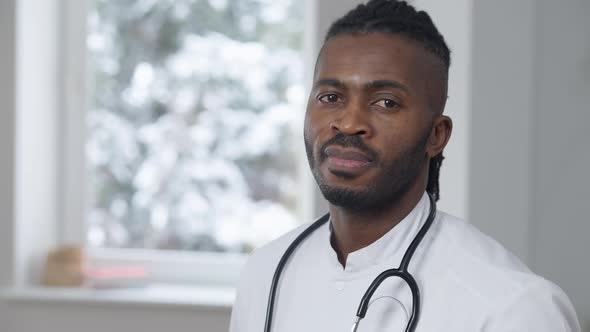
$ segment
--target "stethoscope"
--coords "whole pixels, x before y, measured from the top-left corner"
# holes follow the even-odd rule
[[[430,211],[426,221],[410,244],[404,255],[398,268],[389,269],[384,271],[376,277],[364,294],[358,308],[356,318],[352,327],[351,332],[356,332],[360,322],[365,316],[372,296],[376,290],[384,280],[390,277],[398,277],[402,279],[407,283],[411,290],[413,302],[411,314],[406,327],[405,332],[414,332],[417,325],[420,313],[420,291],[416,281],[412,275],[408,272],[408,267],[413,254],[428,231],[436,215],[436,203],[432,196],[428,194],[430,201]],[[276,298],[276,294],[282,272],[288,260],[292,255],[296,248],[313,232],[329,220],[329,214],[326,214],[312,224],[301,233],[289,246],[279,261],[272,280],[267,308],[264,332],[270,332],[273,316],[274,306]]]

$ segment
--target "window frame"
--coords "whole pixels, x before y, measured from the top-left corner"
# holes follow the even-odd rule
[[[64,244],[84,245],[85,228],[83,222],[88,205],[85,182],[87,171],[84,158],[85,150],[86,125],[85,118],[88,105],[86,97],[88,94],[90,82],[87,78],[86,47],[86,20],[89,3],[93,0],[67,0],[62,2],[61,8],[62,16],[60,30],[61,56],[60,69],[63,74],[60,78],[61,92],[62,128],[59,143],[59,178],[62,184],[58,188],[60,227],[57,232],[59,243]]]
[[[58,244],[72,244],[85,248],[88,261],[91,265],[102,266],[132,265],[145,267],[148,282],[233,286],[237,283],[240,271],[247,258],[246,254],[175,251],[146,249],[91,248],[86,245],[85,238],[86,234],[85,219],[89,207],[88,190],[85,184],[88,173],[85,158],[86,126],[86,112],[88,108],[88,97],[92,83],[88,68],[86,43],[88,10],[92,0],[67,0],[62,2],[61,37],[60,44],[62,52],[60,65],[62,74],[59,84],[62,88],[61,103],[63,126],[59,143],[59,178],[62,184],[58,186]],[[317,20],[319,5],[317,0],[305,0],[305,24],[303,50],[306,73],[304,73],[304,85],[307,91],[312,75],[311,71],[318,48]],[[313,180],[307,168],[307,160],[303,152],[299,159],[300,185],[299,190],[304,201],[297,216],[303,218],[302,224],[312,220],[318,208],[325,211],[325,205],[318,204],[319,193],[313,189]]]

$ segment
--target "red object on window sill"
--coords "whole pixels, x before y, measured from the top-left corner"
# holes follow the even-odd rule
[[[86,285],[92,288],[123,288],[142,287],[147,285],[147,280],[148,274],[146,268],[142,266],[107,266],[103,267],[91,267],[85,269]]]

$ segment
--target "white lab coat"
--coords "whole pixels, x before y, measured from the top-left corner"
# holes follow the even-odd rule
[[[565,293],[554,284],[534,274],[515,257],[495,241],[465,222],[438,210],[434,223],[414,255],[409,268],[421,290],[422,310],[416,331],[491,332],[579,332],[580,328],[575,311]],[[331,332],[350,331],[360,299],[369,285],[381,271],[398,266],[409,244],[427,217],[430,208],[426,193],[411,213],[388,233],[370,245],[348,255],[345,269],[341,266],[330,243],[330,229],[327,224],[318,229],[299,247],[283,272],[276,304],[272,332]],[[280,258],[287,247],[307,225],[295,230],[253,253],[243,272],[232,314],[230,332],[259,332],[263,330],[271,279]],[[358,332],[404,331],[412,303],[409,288],[400,280],[390,278],[383,283],[373,296],[366,317],[360,323]]]

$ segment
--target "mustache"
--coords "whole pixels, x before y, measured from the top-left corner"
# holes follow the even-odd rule
[[[333,137],[328,140],[321,146],[320,151],[320,162],[323,162],[327,157],[325,151],[327,147],[333,145],[340,146],[344,148],[354,148],[359,150],[365,154],[373,161],[378,161],[378,154],[373,150],[366,145],[359,136],[353,135],[346,135],[339,133]]]

